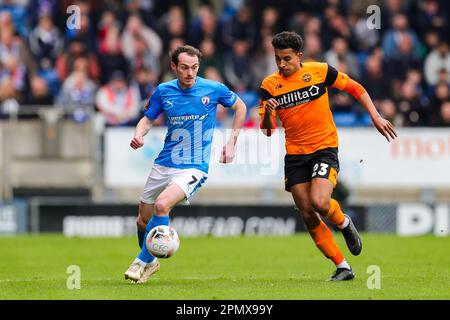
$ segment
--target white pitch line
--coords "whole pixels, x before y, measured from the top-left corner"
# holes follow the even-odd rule
[[[27,278],[23,279],[0,279],[0,283],[11,282],[25,282],[46,281],[60,281],[64,282],[68,279],[64,278],[46,278],[32,279]],[[172,280],[231,280],[218,277],[181,277]],[[115,281],[119,279],[113,278],[105,278],[101,279],[101,278],[97,279],[87,278],[89,279],[84,279],[84,281],[90,282],[91,281]],[[159,277],[158,276],[159,280],[164,280],[164,278]],[[83,280],[82,278],[81,281],[83,281]]]
[[[28,279],[0,279],[0,282],[26,282],[43,281],[50,281],[59,280],[57,279],[51,278],[45,279],[39,278],[41,279],[32,279],[26,278]],[[64,279],[63,279],[61,280],[66,280]]]

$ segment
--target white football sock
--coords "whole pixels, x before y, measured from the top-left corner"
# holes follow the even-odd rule
[[[340,268],[344,268],[350,270],[351,270],[351,268],[349,264],[347,263],[345,259],[344,259],[342,263],[339,264],[335,267]]]
[[[134,262],[137,262],[141,265],[146,266],[147,264],[147,263],[138,258],[135,258]]]
[[[340,229],[342,229],[348,226],[350,221],[348,217],[346,216],[344,216],[344,222],[341,224],[336,226]]]
[[[148,263],[147,264],[147,265],[151,265],[151,266],[156,263],[157,259],[156,256],[153,261]]]

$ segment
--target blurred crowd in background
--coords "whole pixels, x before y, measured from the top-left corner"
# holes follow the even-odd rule
[[[272,35],[283,30],[297,31],[305,39],[304,60],[326,62],[360,82],[368,91],[381,114],[398,126],[450,126],[450,55],[449,42],[450,2],[443,0],[372,0],[368,1],[332,0],[202,0],[179,1],[136,0],[72,1],[44,0],[0,0],[0,118],[7,118],[12,114],[34,106],[45,105],[77,114],[100,112],[109,126],[134,126],[143,114],[143,100],[148,99],[158,83],[175,78],[170,69],[168,52],[180,45],[188,44],[198,47],[204,55],[199,72],[200,76],[225,83],[245,101],[248,107],[247,127],[258,127],[259,86],[263,78],[277,70],[271,44]],[[332,89],[329,95],[337,126],[369,126],[370,121],[361,106],[348,94]],[[371,14],[366,12],[368,6],[374,4],[380,7],[380,29],[370,30],[366,23]],[[67,28],[67,20],[71,14],[65,11],[70,5],[77,5],[81,14],[79,29]],[[232,110],[218,108],[218,126],[228,126],[232,120]],[[157,125],[165,125],[164,114],[157,119]]]

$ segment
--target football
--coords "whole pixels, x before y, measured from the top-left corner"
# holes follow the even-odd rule
[[[177,232],[172,228],[168,226],[161,225],[151,229],[147,236],[146,241],[146,246],[148,251],[154,256],[160,258],[169,258],[178,250],[180,241]]]

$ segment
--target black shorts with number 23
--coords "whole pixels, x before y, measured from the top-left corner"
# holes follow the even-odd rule
[[[325,148],[310,154],[300,155],[285,155],[285,190],[290,192],[290,189],[293,185],[301,183],[309,182],[314,178],[324,178],[330,180],[334,186],[336,185],[337,175],[339,171],[338,148]]]

